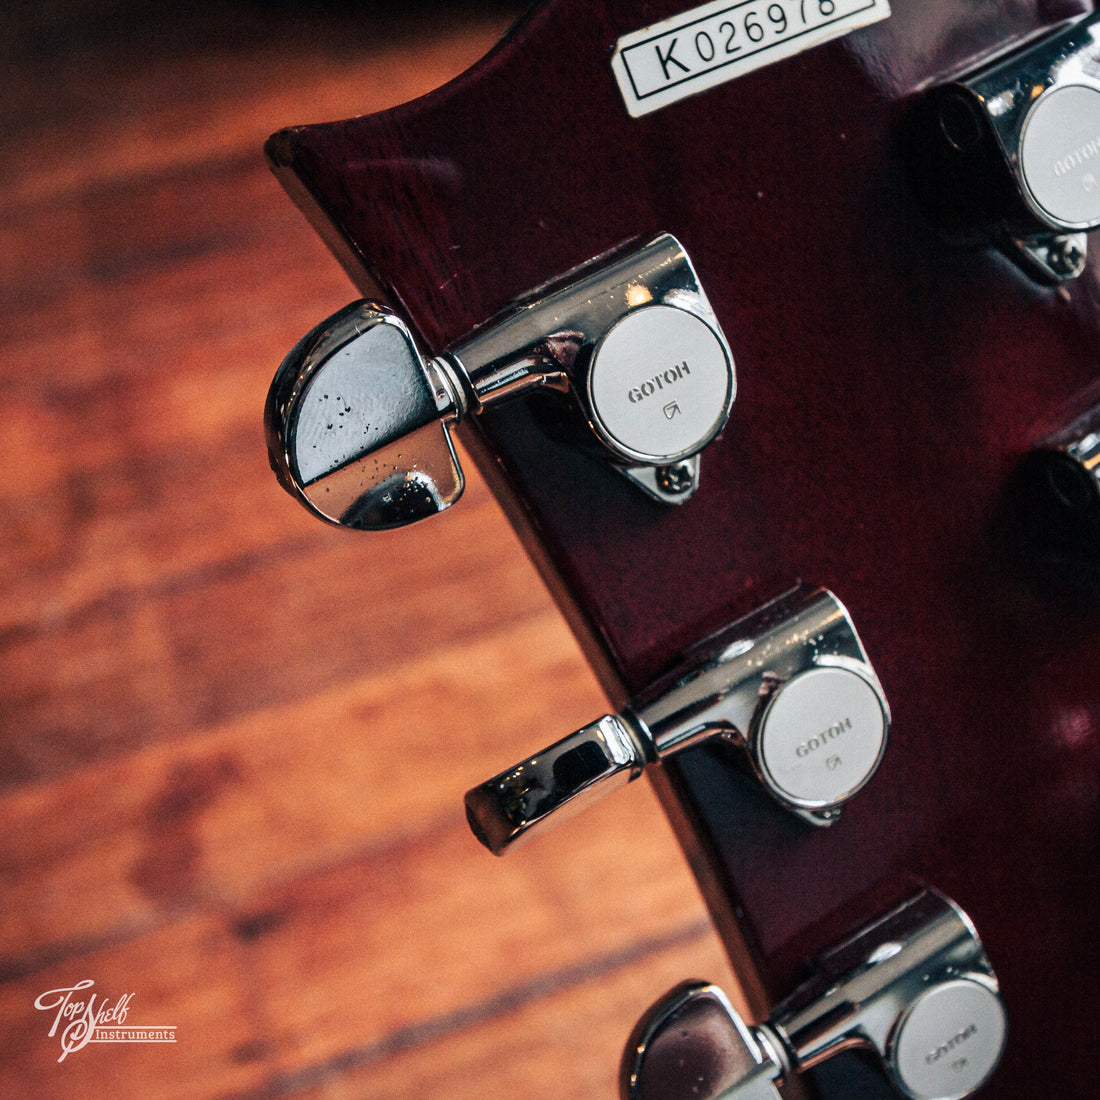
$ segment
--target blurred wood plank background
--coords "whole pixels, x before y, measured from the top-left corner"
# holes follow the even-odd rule
[[[262,164],[261,142],[277,126],[366,113],[421,94],[469,66],[503,34],[520,5],[248,2],[134,4],[134,0],[14,2],[0,16],[4,93],[0,100],[0,345],[3,571],[0,575],[0,1096],[15,1097],[589,1098],[615,1096],[619,1051],[638,1014],[683,977],[725,978],[723,957],[669,829],[643,783],[505,860],[493,860],[467,833],[461,802],[466,788],[601,712],[605,704],[573,641],[472,465],[466,499],[444,518],[393,535],[358,536],[320,526],[278,489],[265,463],[260,410],[274,366],[303,332],[354,295],[349,283]],[[131,994],[127,1026],[173,1026],[176,1044],[91,1044],[66,1056],[38,996],[88,979],[110,1001]]]

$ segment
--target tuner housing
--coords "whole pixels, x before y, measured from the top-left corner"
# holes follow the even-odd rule
[[[732,748],[736,763],[780,806],[811,824],[828,827],[839,817],[845,804],[871,781],[886,751],[890,721],[890,705],[847,610],[831,591],[800,585],[693,648],[694,667],[685,675],[656,683],[631,703],[629,711],[664,757],[703,742]]]
[[[734,356],[685,248],[667,232],[647,242],[621,246],[533,290],[470,334],[442,356],[467,383],[471,410],[476,412],[521,393],[543,393],[551,410],[542,420],[576,447],[612,466],[661,503],[683,503],[698,485],[698,454],[720,434],[729,417],[737,392]]]
[[[1096,59],[1100,36],[1100,14],[1091,14],[1055,28],[928,92],[914,112],[908,145],[919,193],[937,224],[964,243],[970,240],[990,240],[1034,280],[1051,286],[1079,276],[1086,263],[1086,233],[1100,225],[1100,64]]]

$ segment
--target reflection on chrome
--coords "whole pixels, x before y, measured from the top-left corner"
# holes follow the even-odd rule
[[[715,739],[734,747],[746,768],[779,805],[816,825],[831,825],[845,802],[866,785],[883,759],[889,727],[889,707],[847,611],[829,591],[799,586],[694,648],[687,672],[652,685],[618,715],[606,715],[466,794],[467,815],[478,839],[498,855],[554,820],[560,820],[639,776],[645,767]]]

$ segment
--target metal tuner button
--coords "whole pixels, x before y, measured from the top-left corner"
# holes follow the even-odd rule
[[[383,529],[400,526],[446,509],[462,492],[464,483],[448,430],[462,404],[459,384],[443,364],[423,362],[407,327],[383,306],[365,301],[351,304],[306,335],[283,362],[270,388],[264,416],[271,464],[281,484],[309,510],[329,522],[355,529]]]
[[[888,704],[847,611],[829,591],[799,586],[695,647],[685,670],[652,685],[618,715],[607,715],[470,791],[466,797],[467,813],[475,835],[498,855],[522,838],[637,777],[645,767],[706,742],[721,741],[733,747],[743,765],[779,805],[817,825],[831,825],[845,803],[872,779],[886,749],[890,717]]]
[[[596,455],[661,503],[683,503],[699,483],[699,454],[725,427],[736,392],[733,356],[686,252],[674,238],[664,233],[647,243],[619,248],[535,290],[435,358],[423,358],[407,326],[378,302],[355,302],[312,330],[290,353],[273,379],[265,414],[270,460],[280,482],[310,510],[330,522],[357,529],[382,529],[406,524],[448,508],[462,493],[463,479],[448,432],[453,426],[493,405],[536,392],[557,394],[568,439]]]
[[[1100,14],[1091,14],[1066,24],[932,91],[914,152],[926,190],[938,215],[958,226],[968,221],[983,226],[992,241],[1032,277],[1049,285],[1077,277],[1085,267],[1086,233],[1100,225],[1100,67],[1096,60],[1100,37]]]
[[[811,965],[812,977],[775,1010],[766,1024],[747,1026],[718,988],[701,982],[678,986],[643,1017],[626,1048],[621,1075],[621,1094],[628,1100],[777,1100],[779,1084],[848,1049],[873,1051],[898,1091],[910,1100],[960,1100],[976,1091],[992,1075],[1006,1043],[1007,1019],[997,980],[972,923],[957,904],[928,888],[873,921]]]
[[[706,983],[688,982],[675,988],[641,1020],[626,1048],[621,1075],[621,1094],[633,1100],[782,1100],[777,1084],[789,1069],[781,1049],[764,1029],[751,1027],[743,1021],[720,988]]]

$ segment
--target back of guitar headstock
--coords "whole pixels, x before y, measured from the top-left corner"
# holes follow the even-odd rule
[[[845,602],[889,697],[894,729],[880,771],[829,829],[817,829],[762,798],[723,745],[696,749],[663,766],[656,778],[738,962],[752,954],[765,975],[756,1008],[794,987],[802,965],[873,914],[870,899],[911,876],[946,892],[970,914],[997,969],[1013,1025],[1004,1065],[984,1093],[995,1097],[1084,1092],[1094,992],[1067,995],[1096,954],[1094,944],[1100,652],[1092,643],[1100,608],[1086,585],[1066,590],[1060,567],[1036,575],[1021,558],[1021,511],[1009,494],[1024,456],[1083,411],[1100,366],[1095,266],[1056,286],[1037,278],[1008,242],[938,224],[921,195],[922,132],[914,127],[926,90],[1071,14],[1074,5],[895,2],[889,19],[633,118],[610,66],[615,44],[684,5],[559,1],[535,7],[499,48],[461,79],[421,100],[378,116],[280,132],[267,147],[277,172],[366,293],[381,287],[428,355],[460,342],[519,297],[611,250],[671,233],[686,249],[736,361],[737,399],[722,435],[702,451],[697,491],[679,506],[654,501],[557,425],[556,394],[527,396],[462,419],[459,428],[563,605],[617,708],[683,670],[691,647],[803,581],[827,586]],[[794,19],[805,0],[737,5],[726,35]],[[723,44],[701,24],[682,34],[678,48],[707,52]],[[688,53],[665,53],[665,66],[687,65]]]

